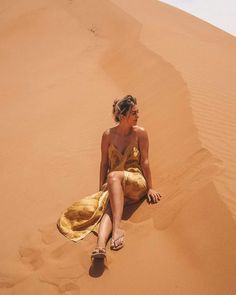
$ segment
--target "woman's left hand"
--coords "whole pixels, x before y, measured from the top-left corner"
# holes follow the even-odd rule
[[[161,196],[162,198],[161,194],[153,189],[149,189],[147,193],[147,198],[149,203],[153,202],[154,203],[158,203],[156,202],[160,201]]]

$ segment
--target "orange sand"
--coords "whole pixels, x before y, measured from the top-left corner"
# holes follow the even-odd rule
[[[234,37],[184,12],[155,0],[86,0],[38,0],[4,1],[0,5],[0,37],[1,157],[1,208],[0,295],[39,295],[43,294],[58,295],[120,294],[209,295],[232,295],[236,293],[236,232],[235,228],[236,214],[236,102],[235,97],[236,41]],[[61,212],[73,202],[98,190],[101,134],[106,128],[114,126],[111,112],[112,100],[130,93],[137,97],[140,111],[139,125],[145,127],[149,134],[151,171],[154,187],[164,195],[159,204],[149,205],[145,202],[130,212],[124,212],[123,228],[126,232],[126,245],[121,251],[113,252],[107,247],[107,261],[105,267],[101,264],[91,265],[90,254],[95,245],[96,237],[92,235],[77,244],[68,240],[56,230],[56,221]]]

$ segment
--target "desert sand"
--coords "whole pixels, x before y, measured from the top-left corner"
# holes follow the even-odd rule
[[[236,138],[236,74],[236,42],[235,37],[193,16],[155,0],[87,0],[36,0],[2,0],[0,4],[0,23],[1,171],[1,208],[0,295],[41,295],[138,294],[187,295],[232,295],[236,293]],[[73,243],[58,232],[56,222],[62,211],[77,200],[98,191],[101,136],[104,130],[115,125],[111,112],[113,100],[129,94],[137,97],[140,115],[138,124],[148,131],[150,145],[149,156],[154,188],[162,193],[163,197],[159,203],[150,205],[145,201],[125,213],[121,224],[126,233],[126,243],[124,248],[117,252],[108,250],[106,263],[91,264],[90,254],[96,244],[96,236],[91,234],[79,243]]]

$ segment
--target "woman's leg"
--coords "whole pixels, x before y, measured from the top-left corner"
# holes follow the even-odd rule
[[[112,238],[115,239],[119,237],[123,232],[120,228],[120,222],[122,217],[124,205],[124,193],[122,185],[122,183],[124,176],[124,172],[122,171],[114,171],[109,173],[107,178],[109,197],[110,202],[111,206],[113,219],[112,222]]]
[[[101,220],[99,227],[98,234],[97,243],[96,247],[103,248],[107,247],[106,246],[106,244],[112,231],[112,223],[113,219],[112,216],[112,212],[111,207],[109,202],[108,205],[108,206]],[[127,205],[136,203],[136,201],[133,201],[129,199],[125,198],[125,200],[124,207],[127,203]]]
[[[106,210],[103,216],[99,226],[97,243],[97,247],[102,248],[104,248],[106,245],[108,239],[112,230],[112,213],[110,205],[110,203],[109,202]]]
[[[113,239],[118,238],[123,231],[119,227],[123,211],[124,205],[129,204],[133,204],[139,201],[140,197],[135,198],[137,199],[124,198],[124,194],[123,189],[121,184],[125,174],[121,171],[114,171],[108,174],[108,182],[109,200],[108,207],[101,220],[98,233],[97,247],[105,247],[111,231]]]

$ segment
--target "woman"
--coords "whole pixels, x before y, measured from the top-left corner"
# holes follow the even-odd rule
[[[98,232],[97,244],[91,256],[93,258],[103,258],[106,254],[106,244],[109,238],[112,233],[111,244],[111,250],[120,250],[124,245],[124,232],[120,227],[120,223],[124,205],[137,202],[146,195],[149,202],[158,202],[161,197],[160,193],[156,192],[152,187],[151,173],[149,165],[148,154],[149,143],[147,133],[145,129],[137,125],[139,111],[137,105],[137,99],[127,94],[123,99],[114,101],[113,108],[113,112],[114,118],[118,125],[105,131],[102,136],[101,147],[100,179],[99,188],[100,191],[106,189],[108,190],[109,200],[105,212],[102,217]]]
[[[91,232],[98,234],[97,244],[90,258],[104,258],[106,255],[106,244],[111,234],[111,250],[120,250],[124,245],[124,232],[120,227],[120,223],[124,205],[137,202],[146,195],[149,202],[158,202],[162,196],[152,188],[152,184],[151,175],[148,158],[148,135],[144,128],[137,126],[138,115],[137,99],[128,94],[123,99],[114,101],[113,108],[113,112],[114,118],[118,125],[105,131],[102,136],[101,147],[102,157],[101,155],[99,192],[93,194],[83,198],[73,204],[62,213],[57,222],[57,228],[62,234],[72,241],[77,242],[87,236]]]

